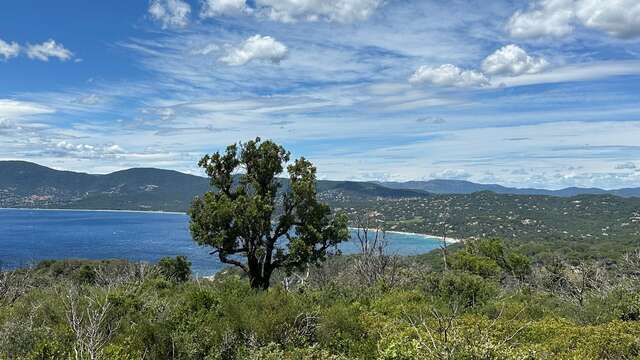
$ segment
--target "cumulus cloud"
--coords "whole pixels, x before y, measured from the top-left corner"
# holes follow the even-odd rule
[[[548,61],[543,58],[529,56],[526,51],[516,45],[512,44],[503,47],[487,57],[482,64],[482,69],[486,74],[493,75],[501,75],[516,76],[524,74],[534,74],[542,71],[549,66]]]
[[[507,29],[512,36],[522,38],[551,37],[563,37],[573,32],[576,24],[580,24],[587,28],[602,31],[612,36],[625,39],[632,38],[640,36],[640,3],[636,0],[540,0],[525,11],[517,11],[510,19],[507,25]]]
[[[187,26],[189,22],[189,18],[191,11],[191,6],[187,3],[181,0],[152,0],[152,1],[148,10],[153,19],[161,23],[164,29],[171,28],[181,28]]]
[[[55,144],[55,145],[50,151],[58,155],[67,156],[71,156],[83,158],[96,158],[115,157],[126,153],[123,148],[116,144],[99,145],[75,144],[63,140]]]
[[[0,57],[4,58],[4,60],[7,60],[11,58],[15,57],[19,54],[20,50],[20,46],[15,42],[8,43],[1,39],[0,40]]]
[[[383,0],[256,0],[255,3],[257,8],[272,20],[286,22],[293,22],[301,20],[308,21],[314,21],[323,20],[333,22],[347,23],[365,20],[369,18],[375,11],[379,7],[383,4]]]
[[[575,16],[574,7],[574,0],[542,0],[535,4],[526,11],[517,11],[510,19],[507,25],[508,30],[512,36],[520,38],[528,38],[550,36],[555,37],[559,37],[567,35],[573,31],[573,20]]]
[[[247,6],[245,0],[203,0],[202,7],[200,15],[203,18],[208,18],[223,15],[238,15],[246,12],[250,12],[250,10]]]
[[[419,67],[413,75],[409,78],[409,82],[413,84],[427,84],[446,87],[481,87],[489,85],[489,80],[483,73],[473,70],[465,70],[451,64],[447,64],[437,67],[423,66]]]
[[[62,61],[67,61],[73,57],[73,53],[64,47],[63,44],[57,43],[55,40],[51,39],[47,41],[40,44],[28,45],[26,53],[29,58],[43,61],[47,61],[51,58],[57,58]]]
[[[222,62],[232,66],[236,66],[243,65],[255,60],[268,61],[277,64],[287,56],[288,50],[286,46],[269,36],[254,35],[246,40],[238,46],[230,49],[227,54],[219,59]]]
[[[603,31],[612,36],[620,38],[632,38],[640,36],[640,1],[634,0],[581,0],[576,2],[576,15],[583,25],[587,27]]]

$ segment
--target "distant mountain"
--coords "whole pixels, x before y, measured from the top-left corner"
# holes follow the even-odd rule
[[[614,190],[605,190],[597,188],[583,188],[573,187],[557,190],[551,190],[531,188],[517,188],[507,187],[495,184],[480,184],[462,180],[430,180],[428,181],[390,182],[381,182],[379,184],[389,188],[406,190],[411,189],[424,191],[436,194],[468,194],[486,191],[490,191],[499,194],[524,195],[540,195],[564,197],[571,197],[581,195],[603,195],[608,194],[623,197],[640,197],[640,188],[630,188]]]
[[[203,177],[185,174],[175,171],[147,168],[137,168],[101,175],[56,170],[29,162],[19,161],[0,161],[0,207],[105,209],[187,211],[194,197],[210,190],[209,180]],[[387,199],[400,198],[417,198],[428,197],[432,194],[467,194],[490,191],[499,194],[524,195],[541,195],[567,197],[582,195],[614,195],[622,197],[640,197],[640,188],[629,188],[609,191],[595,188],[568,188],[560,190],[528,189],[511,188],[493,184],[479,184],[458,180],[445,180],[415,181],[402,183],[392,182],[384,183],[318,180],[318,190],[320,198],[325,201],[357,201],[381,198]],[[287,188],[287,180],[282,178],[283,189]]]
[[[19,161],[0,161],[0,207],[25,207],[95,209],[158,210],[171,211],[187,211],[194,197],[202,194],[210,189],[208,178],[190,175],[174,171],[149,168],[137,168],[120,171],[104,175],[98,175],[56,170],[29,162]],[[326,198],[357,199],[367,199],[379,197],[398,198],[428,196],[426,192],[419,190],[391,189],[378,184],[335,181],[319,181],[318,188],[321,197]],[[282,180],[285,189],[287,185],[287,180]]]

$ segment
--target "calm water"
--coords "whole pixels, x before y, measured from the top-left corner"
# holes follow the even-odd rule
[[[13,210],[0,209],[0,261],[3,267],[14,267],[27,265],[45,259],[127,259],[137,261],[155,262],[165,256],[185,255],[192,263],[194,273],[201,275],[210,275],[224,267],[215,257],[208,254],[211,249],[200,247],[192,241],[188,228],[188,216],[181,214],[141,213],[129,212],[67,211]],[[391,233],[386,235],[390,242],[390,252],[401,255],[411,255],[429,252],[438,247],[438,239],[422,236]],[[340,249],[345,253],[351,253],[357,250],[354,243],[343,243]]]

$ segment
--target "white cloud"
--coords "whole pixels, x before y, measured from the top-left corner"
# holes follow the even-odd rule
[[[573,31],[573,27],[572,23],[575,15],[574,10],[574,0],[542,0],[537,3],[528,10],[524,12],[520,11],[516,12],[510,19],[507,25],[508,30],[512,36],[520,38],[528,38],[550,36],[555,37],[559,37],[567,35]]]
[[[154,20],[159,21],[164,29],[171,28],[181,28],[187,26],[189,22],[189,16],[191,12],[191,6],[187,3],[181,0],[152,0],[148,11]]]
[[[518,77],[504,76],[495,77],[492,79],[494,84],[510,87],[531,85],[536,84],[560,83],[564,82],[587,81],[600,79],[615,76],[640,75],[640,61],[629,60],[627,61],[609,61],[575,64],[550,69],[542,73],[532,74],[524,74]]]
[[[4,41],[0,38],[0,57],[3,57],[5,61],[6,60],[15,57],[19,54],[20,50],[20,46],[17,43],[13,42],[9,43]]]
[[[214,44],[210,44],[195,50],[192,53],[196,55],[201,55],[205,56],[217,51],[220,49],[218,45]]]
[[[47,41],[40,44],[28,45],[26,52],[28,57],[31,59],[35,59],[43,61],[48,61],[51,57],[57,58],[62,61],[70,60],[73,56],[73,53],[67,49],[61,44],[57,43],[51,39]]]
[[[632,38],[640,36],[640,3],[636,0],[539,0],[526,11],[517,11],[510,19],[507,25],[507,29],[512,36],[521,38],[554,37],[563,37],[573,32],[576,24],[580,24],[587,28],[598,30],[619,38]]]
[[[423,66],[419,67],[413,75],[408,80],[413,84],[428,84],[447,87],[481,87],[489,85],[489,81],[485,75],[480,72],[473,70],[465,70],[451,64],[447,64],[437,67]]]
[[[467,180],[473,176],[468,172],[460,169],[446,169],[441,171],[437,172],[431,174],[431,178],[434,179],[460,180]]]
[[[286,46],[269,36],[254,35],[238,46],[230,49],[226,55],[218,60],[222,62],[234,66],[242,65],[255,60],[259,60],[268,61],[277,64],[287,56],[288,50]]]
[[[543,58],[529,56],[526,51],[516,45],[512,44],[503,47],[487,57],[482,64],[482,68],[485,73],[491,75],[501,75],[516,76],[524,74],[533,74],[538,73],[548,67],[549,63]]]
[[[49,107],[35,103],[29,102],[18,101],[6,99],[0,99],[0,119],[15,119],[27,116],[55,113],[55,110]]]
[[[358,21],[366,20],[373,14],[375,10],[383,4],[383,0],[256,0],[256,4],[271,20],[286,22],[293,22],[301,20],[310,21],[326,20],[332,22],[348,23]]]
[[[245,0],[203,0],[202,5],[202,9],[200,15],[203,18],[208,18],[223,15],[238,15],[249,11]]]
[[[74,144],[64,140],[55,144],[55,147],[49,150],[55,153],[66,156],[69,155],[80,158],[96,158],[115,157],[127,153],[123,148],[116,144],[97,145],[79,144]]]
[[[606,32],[610,35],[619,38],[631,38],[640,36],[640,1],[636,0],[579,0],[577,4],[576,14],[578,18],[584,26]]]
[[[174,119],[176,116],[176,110],[170,107],[162,107],[160,108],[152,108],[144,109],[143,108],[142,113],[146,115],[150,115],[157,116],[157,118],[163,121],[168,121]]]
[[[91,95],[82,96],[76,99],[76,102],[83,105],[87,105],[91,106],[96,105],[102,102],[102,101],[101,97],[95,94],[89,94]]]

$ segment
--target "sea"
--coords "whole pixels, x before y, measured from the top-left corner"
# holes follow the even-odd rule
[[[29,266],[43,260],[56,259],[124,259],[154,263],[163,257],[185,255],[192,264],[193,273],[199,276],[206,276],[214,274],[226,266],[220,263],[216,256],[210,255],[211,248],[198,246],[192,239],[189,232],[189,219],[186,214],[176,213],[109,211],[0,209],[0,268],[7,269]],[[438,248],[440,239],[426,235],[388,232],[386,237],[389,241],[388,253],[400,255],[414,255],[426,253]],[[340,244],[340,251],[345,254],[356,253],[358,248],[354,238],[350,241]],[[352,230],[352,238],[356,234]]]

